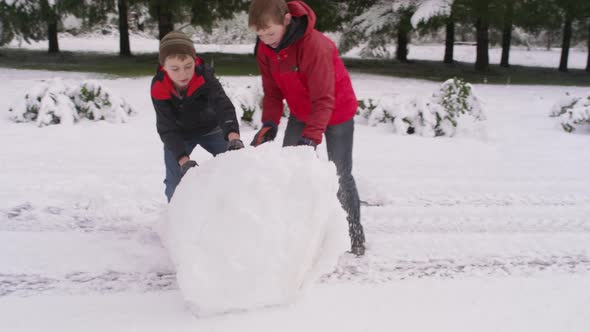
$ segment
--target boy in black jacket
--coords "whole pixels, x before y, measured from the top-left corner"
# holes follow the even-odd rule
[[[182,177],[190,168],[198,164],[188,156],[198,144],[214,156],[229,150],[237,150],[244,147],[239,134],[239,126],[234,107],[216,78],[212,69],[197,56],[192,41],[182,32],[174,31],[169,33],[160,41],[159,54],[160,65],[151,85],[151,97],[156,112],[157,130],[164,145],[164,157],[166,169],[165,188],[166,196],[169,202]]]

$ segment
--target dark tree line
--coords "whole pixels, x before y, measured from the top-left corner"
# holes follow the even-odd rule
[[[410,18],[427,2],[423,0],[383,0],[363,1],[357,0],[349,18],[349,23],[344,29],[344,36],[340,47],[347,50],[361,43],[368,43],[370,49],[382,42],[396,42],[397,46],[396,58],[400,61],[407,61],[407,51],[411,33],[414,29],[431,30],[445,27],[446,33],[444,63],[453,63],[455,36],[455,29],[458,24],[471,27],[476,39],[476,55],[475,68],[479,71],[487,71],[489,66],[489,48],[491,31],[497,31],[501,33],[502,52],[500,66],[509,67],[510,51],[514,27],[518,27],[528,32],[537,33],[541,31],[561,31],[562,38],[561,45],[562,52],[560,61],[559,70],[566,71],[574,24],[586,27],[584,31],[579,33],[590,34],[590,1],[586,0],[441,0],[436,3],[440,6],[440,14],[429,17],[416,26],[410,25]],[[588,36],[588,46],[590,54],[590,36]],[[589,62],[586,70],[590,72],[590,55]],[[384,16],[389,23],[383,25]]]
[[[444,63],[453,63],[456,26],[471,27],[476,39],[476,55],[475,68],[480,71],[488,71],[489,59],[490,31],[500,32],[502,51],[500,66],[509,67],[513,30],[517,27],[533,33],[543,31],[560,32],[562,37],[559,70],[566,71],[573,35],[587,34],[589,54],[586,71],[590,72],[590,1],[586,0],[439,0],[441,12],[420,22],[417,26],[410,20],[425,0],[306,0],[318,15],[317,28],[321,31],[343,31],[340,49],[345,50],[366,42],[369,49],[377,49],[392,41],[397,44],[395,57],[400,61],[407,61],[411,33],[416,29],[426,30],[444,27],[446,32]],[[63,19],[67,14],[80,18],[86,27],[104,25],[109,14],[118,14],[118,26],[120,34],[120,55],[128,57],[132,54],[129,41],[129,11],[132,6],[143,6],[148,9],[151,20],[157,24],[159,38],[175,29],[182,28],[181,23],[202,27],[209,31],[217,20],[231,17],[234,13],[246,10],[250,1],[245,0],[19,0],[12,1],[0,0],[0,46],[19,36],[26,40],[47,40],[49,53],[59,53],[58,33]]]

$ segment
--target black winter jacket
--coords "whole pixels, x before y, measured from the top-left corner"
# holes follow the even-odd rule
[[[165,147],[174,153],[177,160],[184,156],[188,156],[184,141],[198,136],[206,134],[220,127],[226,139],[230,132],[239,133],[239,126],[233,105],[225,93],[223,88],[215,76],[213,69],[196,58],[195,74],[189,83],[188,89],[184,97],[179,96],[171,80],[162,67],[158,68],[157,74],[153,78],[151,86],[151,97],[156,113],[156,121],[157,131]]]

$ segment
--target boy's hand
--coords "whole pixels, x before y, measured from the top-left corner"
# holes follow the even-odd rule
[[[244,148],[244,146],[243,142],[239,139],[233,139],[228,142],[227,150],[230,151],[238,150]]]
[[[182,156],[178,161],[179,166],[182,166],[185,162],[189,161],[190,158],[189,157],[185,155],[186,156]]]
[[[254,137],[254,138],[251,143],[252,146],[257,146],[264,143],[274,140],[277,134],[278,129],[276,124],[273,122],[265,122],[263,126]]]
[[[184,176],[189,169],[199,165],[193,160],[188,160],[180,165],[181,171],[182,176]]]
[[[239,134],[235,132],[232,132],[228,134],[227,139],[229,141],[231,141],[235,139],[240,139],[240,135]]]

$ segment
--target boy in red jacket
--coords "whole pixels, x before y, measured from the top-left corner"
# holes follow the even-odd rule
[[[365,250],[363,228],[360,222],[360,203],[355,181],[352,175],[352,154],[354,123],[353,118],[357,109],[357,102],[348,73],[333,42],[320,32],[314,29],[316,16],[312,9],[302,1],[266,0],[252,0],[249,10],[249,26],[257,35],[256,54],[264,90],[262,119],[263,125],[250,145],[256,146],[275,138],[283,110],[283,98],[287,101],[290,111],[283,146],[307,145],[315,147],[322,142],[322,136],[326,135],[326,143],[329,159],[335,163],[339,179],[338,197],[347,215],[351,240],[351,252],[359,256],[363,255]]]

